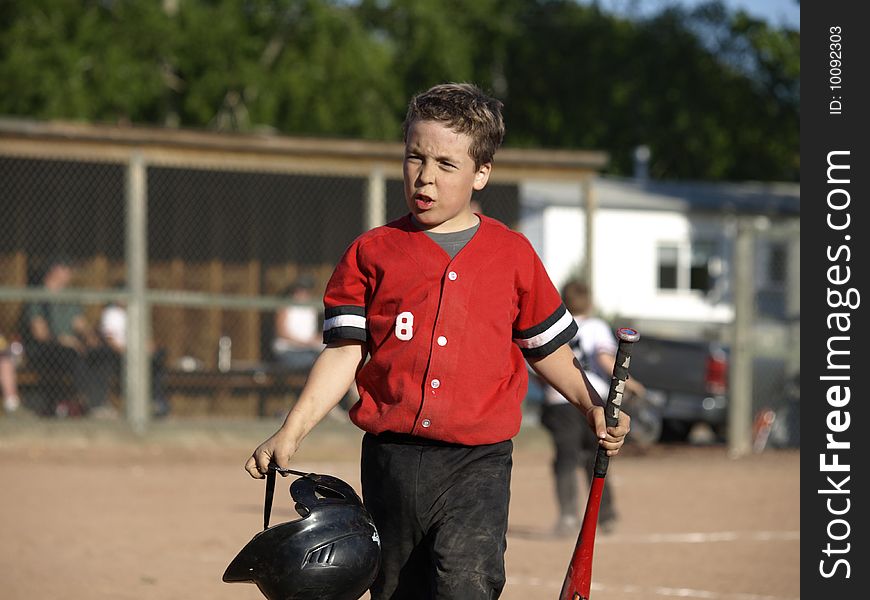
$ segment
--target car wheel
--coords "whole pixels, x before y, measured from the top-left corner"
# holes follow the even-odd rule
[[[662,424],[662,429],[661,440],[671,442],[686,442],[691,429],[691,423],[672,419],[665,419]]]

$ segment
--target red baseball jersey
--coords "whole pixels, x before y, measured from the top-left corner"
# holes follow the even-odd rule
[[[545,356],[573,338],[577,328],[534,249],[524,236],[485,216],[472,240],[452,259],[426,233],[415,228],[409,215],[363,234],[350,245],[337,266],[325,290],[324,343],[356,339],[366,343],[370,357],[356,377],[361,400],[349,411],[351,420],[362,429],[375,434],[390,431],[468,445],[496,443],[514,437],[521,425],[521,404],[527,389],[528,376],[524,358]]]

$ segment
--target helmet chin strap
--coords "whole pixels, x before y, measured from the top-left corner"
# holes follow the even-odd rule
[[[269,525],[276,481],[276,473],[297,475],[304,477],[311,474],[287,468],[282,468],[270,463],[266,477],[266,484],[264,506],[264,530],[268,529]]]
[[[264,530],[268,529],[273,501],[276,477],[274,470],[270,468],[267,473],[266,480],[266,484],[264,508]]]

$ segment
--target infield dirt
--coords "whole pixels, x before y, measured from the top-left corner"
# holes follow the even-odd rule
[[[262,597],[255,586],[220,582],[225,566],[262,525],[263,487],[241,468],[251,451],[280,424],[276,419],[255,422],[178,420],[156,424],[146,436],[133,437],[122,423],[16,421],[0,418],[0,533],[0,597],[9,600],[65,599],[70,600],[178,599],[255,600]],[[799,596],[799,451],[777,450],[738,459],[730,459],[724,446],[658,446],[644,452],[629,446],[611,463],[606,484],[613,488],[620,519],[615,532],[596,539],[592,594],[595,600],[644,600],[673,597],[731,600],[797,600]],[[550,471],[551,449],[544,430],[530,424],[516,437],[504,600],[556,599],[576,538],[555,538],[548,534],[556,518]],[[333,474],[358,488],[359,431],[348,423],[324,422],[305,440],[293,468]],[[286,492],[289,479],[279,483],[272,523],[298,518]]]

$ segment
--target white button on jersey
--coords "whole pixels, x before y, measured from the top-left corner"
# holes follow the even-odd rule
[[[437,379],[433,379],[430,383],[430,384],[432,388],[436,388],[440,387],[441,382]]]
[[[458,275],[455,271],[450,271],[448,274],[448,279],[452,281],[454,281],[457,279]]]
[[[428,428],[431,424],[431,421],[428,419],[424,419],[421,424],[424,428]]]
[[[437,339],[437,344],[440,346],[445,346],[447,343],[447,338],[443,336],[439,336]]]

